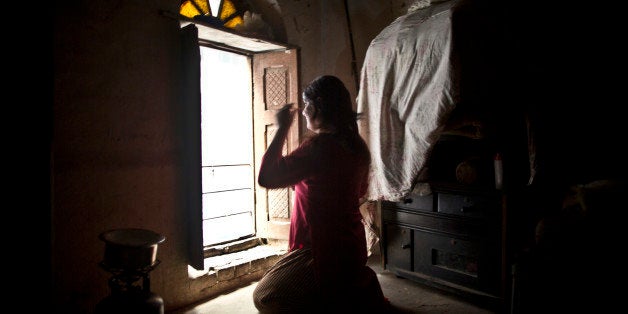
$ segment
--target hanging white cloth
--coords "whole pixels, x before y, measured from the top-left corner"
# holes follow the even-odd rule
[[[370,185],[366,196],[370,200],[398,201],[411,192],[419,174],[425,164],[428,154],[433,145],[437,141],[447,119],[457,104],[459,96],[459,86],[452,34],[452,21],[453,13],[460,1],[453,0],[434,4],[399,17],[372,40],[366,54],[360,78],[360,88],[357,98],[358,112],[363,113],[363,119],[359,120],[360,132],[367,142],[372,153],[372,164],[370,176]]]

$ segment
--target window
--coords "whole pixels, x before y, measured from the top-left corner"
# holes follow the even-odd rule
[[[185,105],[183,127],[186,156],[184,176],[189,229],[190,266],[198,270],[203,270],[203,258],[231,252],[240,244],[232,241],[247,239],[284,243],[288,237],[292,193],[291,189],[267,190],[257,185],[256,179],[261,158],[274,135],[274,112],[285,104],[299,102],[297,59],[298,50],[294,47],[239,35],[202,21],[178,16],[184,35],[184,64],[184,78],[181,83],[186,86],[182,101]],[[293,127],[284,147],[285,154],[298,146],[299,128]],[[235,92],[228,90],[225,85],[237,87]]]
[[[201,156],[203,231],[203,246],[209,246],[246,238],[255,235],[254,198],[255,178],[254,174],[252,84],[250,58],[245,56],[200,45],[201,97]]]

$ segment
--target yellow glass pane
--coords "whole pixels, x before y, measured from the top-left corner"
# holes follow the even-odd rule
[[[210,14],[211,10],[210,8],[207,0],[193,0],[201,10],[204,15],[206,15]]]
[[[236,9],[233,3],[229,0],[224,0],[222,8],[222,10],[219,17],[221,20],[225,20],[226,19],[236,12]]]
[[[239,16],[235,16],[235,17],[226,22],[225,23],[224,25],[225,27],[233,29],[234,28],[238,25],[243,23],[243,19]]]
[[[188,0],[189,1],[184,1],[180,6],[180,10],[179,12],[180,14],[189,18],[192,18],[196,16],[201,14],[192,3]]]
[[[186,0],[181,3],[179,13],[184,16],[191,18],[200,15],[206,15],[211,12],[207,1],[203,0]]]

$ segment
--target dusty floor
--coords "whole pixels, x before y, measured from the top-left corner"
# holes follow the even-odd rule
[[[400,278],[381,267],[381,258],[378,254],[369,258],[369,265],[376,271],[385,296],[389,299],[392,305],[402,313],[453,313],[476,314],[488,314],[497,312],[480,307],[457,297],[407,279]],[[231,293],[222,295],[194,307],[179,311],[170,314],[193,314],[226,313],[233,314],[258,313],[253,304],[252,294],[257,282],[254,282]]]

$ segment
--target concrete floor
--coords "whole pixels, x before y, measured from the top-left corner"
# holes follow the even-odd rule
[[[382,268],[380,255],[374,255],[369,258],[369,264],[376,272],[384,293],[399,313],[453,313],[476,314],[488,314],[497,312],[477,306],[457,297],[407,279],[399,278],[394,274]],[[197,314],[220,313],[239,314],[258,313],[253,303],[252,294],[257,282],[256,281],[231,293],[222,295],[190,308],[170,313],[174,314]]]

